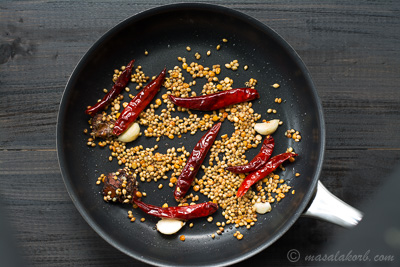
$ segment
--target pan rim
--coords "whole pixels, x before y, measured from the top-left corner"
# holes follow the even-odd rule
[[[123,20],[105,32],[85,53],[81,58],[73,70],[64,89],[61,99],[58,112],[56,134],[56,145],[58,162],[63,180],[70,198],[81,215],[84,219],[97,234],[108,243],[125,254],[135,259],[152,265],[161,266],[176,266],[176,264],[167,264],[161,260],[145,258],[131,250],[126,249],[115,241],[115,239],[104,231],[88,213],[85,206],[78,200],[71,181],[68,177],[64,162],[66,162],[63,149],[61,142],[63,119],[63,115],[65,114],[66,96],[71,89],[71,82],[83,67],[84,63],[103,42],[106,39],[116,31],[124,28],[135,21],[139,21],[149,16],[153,16],[164,12],[175,11],[178,9],[191,9],[214,10],[228,13],[228,14],[246,21],[270,35],[291,57],[298,65],[304,75],[304,77],[311,89],[311,92],[318,110],[318,117],[320,124],[320,149],[318,152],[319,157],[315,171],[315,174],[311,182],[310,186],[297,210],[285,223],[277,234],[258,247],[237,257],[227,259],[215,265],[221,266],[225,266],[234,264],[249,258],[257,254],[271,245],[289,230],[289,229],[299,218],[308,205],[315,191],[322,169],[325,151],[325,138],[326,132],[322,104],[310,74],[305,64],[297,53],[288,42],[276,32],[265,24],[258,20],[248,15],[236,10],[226,7],[220,5],[204,3],[175,3],[148,9],[135,14]]]

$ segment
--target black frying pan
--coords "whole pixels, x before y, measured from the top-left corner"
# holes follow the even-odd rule
[[[284,234],[304,211],[315,191],[323,160],[325,136],[324,120],[320,101],[308,71],[296,52],[275,32],[260,22],[242,13],[219,6],[204,4],[175,4],[152,9],[138,14],[120,23],[99,39],[80,61],[70,78],[61,101],[57,127],[57,145],[60,168],[68,191],[78,210],[93,229],[109,243],[123,252],[139,260],[156,265],[229,265],[245,259],[265,249]],[[289,195],[278,204],[274,204],[272,212],[260,216],[256,226],[249,230],[241,229],[245,236],[240,242],[233,237],[236,228],[225,227],[225,232],[213,240],[210,235],[217,230],[215,223],[208,223],[205,218],[194,220],[194,228],[185,227],[179,232],[187,237],[185,242],[179,241],[179,235],[163,236],[154,229],[158,219],[134,210],[136,218],[146,217],[146,221],[131,223],[127,217],[127,211],[132,208],[128,205],[115,205],[104,202],[100,193],[101,187],[95,184],[99,174],[115,171],[119,166],[108,161],[109,149],[89,148],[86,144],[87,138],[82,132],[89,118],[83,111],[103,95],[102,88],[112,88],[112,70],[136,58],[136,65],[141,65],[146,74],[151,77],[158,74],[165,65],[170,69],[179,64],[176,57],[183,56],[194,61],[195,51],[203,55],[199,62],[206,66],[217,64],[223,65],[235,59],[239,59],[240,69],[236,72],[222,68],[221,78],[228,76],[234,79],[234,87],[242,87],[251,77],[258,80],[257,88],[262,98],[254,102],[254,109],[266,120],[277,118],[285,122],[274,135],[276,142],[275,154],[284,152],[291,145],[299,155],[295,163],[286,165],[286,171],[280,172],[297,193]],[[168,181],[160,181],[165,185],[163,190],[159,190],[154,182],[140,184],[140,190],[147,192],[146,202],[157,205],[167,202],[174,206],[173,190],[166,185]],[[199,131],[194,137],[190,136],[172,140],[161,138],[159,151],[164,153],[167,148],[184,144],[189,152],[204,133]],[[285,129],[299,129],[303,139],[298,143],[284,136]],[[132,145],[143,144],[146,148],[156,145],[155,140],[141,136]],[[232,124],[225,120],[219,135],[232,132]],[[223,221],[220,209],[214,217],[214,222]],[[198,80],[195,89],[199,93],[205,80]],[[257,152],[259,148],[250,150],[247,155],[250,160]],[[279,105],[274,103],[276,96],[286,101]],[[267,114],[267,108],[275,108],[278,114]],[[276,90],[269,85],[278,82],[282,86]],[[294,178],[295,171],[301,173],[301,178]],[[219,43],[222,47],[219,52],[214,49]],[[190,53],[185,50],[188,45],[193,49]],[[250,66],[246,72],[241,68],[245,65]],[[205,54],[208,50],[213,52],[208,58]],[[223,43],[221,38],[227,38],[229,43]],[[145,50],[149,51],[149,56],[144,55]],[[203,196],[200,202],[208,200]]]

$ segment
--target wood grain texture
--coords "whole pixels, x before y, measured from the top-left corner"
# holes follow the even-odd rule
[[[124,19],[141,11],[164,4],[178,1],[8,1],[0,3],[0,179],[0,199],[6,211],[6,219],[12,225],[18,245],[24,253],[26,261],[35,266],[145,266],[140,262],[132,259],[113,248],[99,237],[86,223],[75,208],[63,184],[57,161],[55,134],[59,103],[65,86],[76,64],[93,43],[110,28]],[[230,7],[258,19],[275,30],[293,46],[309,68],[323,105],[325,115],[327,134],[325,159],[321,180],[335,195],[358,208],[371,201],[374,194],[400,162],[400,89],[400,5],[398,1],[294,1],[203,1]],[[270,248],[238,265],[267,265],[285,266],[289,264],[286,254],[292,248],[300,249],[303,254],[321,253],[323,247],[331,243],[337,235],[344,234],[346,230],[330,224],[310,219],[302,218],[279,240]],[[298,265],[315,265],[315,263],[298,262]]]

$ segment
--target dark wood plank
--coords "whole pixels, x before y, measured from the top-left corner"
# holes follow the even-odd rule
[[[306,4],[299,9],[290,5],[270,5],[260,2],[245,5],[237,9],[259,19],[278,31],[300,54],[309,68],[314,79],[323,103],[328,131],[327,142],[328,148],[342,146],[353,148],[400,147],[399,142],[393,143],[400,126],[392,122],[398,117],[400,92],[397,88],[400,62],[393,52],[399,46],[398,31],[399,18],[394,7],[378,5],[369,11],[367,2],[361,12],[359,6],[323,4],[317,5]],[[0,23],[3,52],[1,69],[6,71],[0,73],[0,80],[2,81],[0,119],[3,128],[7,130],[0,135],[0,144],[5,148],[30,148],[34,145],[48,148],[53,146],[57,110],[63,89],[74,67],[93,42],[114,25],[126,17],[153,6],[144,4],[131,5],[127,2],[121,1],[120,8],[125,11],[118,15],[108,12],[107,4],[82,3],[78,5],[53,2],[14,2],[2,8]],[[78,12],[74,18],[65,16],[67,6]],[[338,127],[341,134],[339,138],[328,134]],[[371,134],[375,134],[385,142],[371,140]],[[366,120],[382,126],[371,129]],[[385,31],[381,31],[376,23],[386,23]],[[226,5],[237,8],[239,4],[231,3]],[[24,73],[24,80],[19,76],[20,72]],[[46,133],[46,139],[42,137],[42,132]],[[31,119],[26,121],[27,113]]]
[[[55,148],[55,134],[58,106],[65,86],[72,71],[79,60],[95,41],[109,29],[122,20],[141,11],[167,3],[174,3],[179,1],[118,1],[7,1],[0,4],[0,199],[5,211],[3,217],[11,224],[17,244],[24,253],[26,261],[35,266],[145,266],[140,262],[132,259],[112,247],[99,237],[86,223],[75,208],[67,193],[59,170]],[[327,133],[327,149],[321,180],[333,193],[350,204],[361,209],[373,200],[373,196],[400,162],[400,140],[397,136],[400,131],[400,75],[400,5],[398,1],[300,1],[207,1],[236,9],[261,21],[274,29],[294,47],[308,67],[318,90],[324,109]],[[306,218],[302,218],[279,240],[270,248],[238,265],[268,265],[285,266],[289,264],[286,254],[291,248],[300,249],[302,254],[318,254],[340,234],[345,234],[348,230],[326,223]],[[306,265],[300,261],[297,266]]]
[[[0,168],[2,177],[8,177],[14,182],[7,182],[2,178],[2,186],[0,190],[0,195],[8,213],[7,218],[16,231],[17,244],[22,248],[27,260],[35,265],[44,266],[62,266],[71,264],[76,265],[109,266],[115,264],[142,265],[127,256],[119,252],[104,241],[91,229],[78,212],[69,197],[60,175],[55,151],[40,150],[42,151],[3,151],[0,155]],[[357,208],[361,209],[373,200],[374,194],[385,182],[385,178],[390,174],[391,170],[380,166],[378,162],[367,159],[372,158],[386,158],[386,151],[382,150],[351,151],[334,150],[327,152],[321,180],[330,191],[340,198]],[[279,266],[286,266],[286,252],[293,248],[302,248],[302,252],[308,254],[317,253],[319,248],[333,240],[337,235],[349,231],[328,223],[302,217],[285,236],[269,249],[247,262],[256,263],[263,259],[274,263]],[[388,158],[387,166],[391,166],[399,162],[400,157]]]

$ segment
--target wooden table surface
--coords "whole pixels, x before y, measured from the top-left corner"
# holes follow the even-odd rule
[[[65,188],[58,165],[56,147],[56,123],[59,104],[65,85],[76,64],[96,40],[117,23],[141,11],[176,1],[141,0],[137,1],[1,1],[0,9],[0,200],[3,211],[0,215],[10,226],[17,247],[22,251],[25,262],[37,266],[143,266],[146,265],[125,255],[108,244],[93,231],[77,211]],[[359,209],[372,201],[374,194],[385,182],[389,174],[399,165],[400,155],[400,32],[400,2],[396,0],[376,1],[243,1],[206,1],[235,9],[260,20],[275,30],[294,47],[309,68],[323,105],[327,131],[325,161],[320,179],[331,192],[348,203]],[[251,264],[255,266],[285,266],[289,264],[286,254],[291,249],[297,249],[303,254],[318,254],[348,230],[325,222],[301,217],[283,237],[266,250],[238,265]],[[314,264],[301,260],[290,265],[310,265]]]

